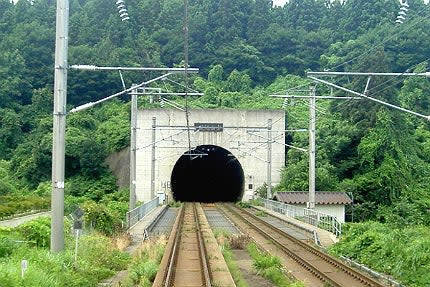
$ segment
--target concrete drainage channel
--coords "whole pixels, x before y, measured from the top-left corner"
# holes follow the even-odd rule
[[[210,226],[213,231],[224,231],[230,234],[240,234],[240,233],[233,223],[214,207],[207,207],[203,206],[203,209],[206,216],[208,222]]]
[[[147,231],[147,232],[150,237],[164,235],[169,236],[170,233],[174,224],[176,217],[177,217],[179,208],[169,208],[171,207],[164,209],[162,213],[148,226]]]

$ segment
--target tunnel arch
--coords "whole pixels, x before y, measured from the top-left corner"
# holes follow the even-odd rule
[[[185,202],[205,202],[209,203],[216,202],[235,202],[241,200],[244,192],[244,173],[241,164],[231,152],[219,146],[211,145],[200,145],[190,152],[186,152],[177,160],[172,171],[171,178],[171,189],[174,200]]]

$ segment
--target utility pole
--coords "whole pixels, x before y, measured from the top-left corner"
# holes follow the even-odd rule
[[[65,166],[65,138],[66,116],[67,88],[67,73],[68,63],[67,59],[68,47],[68,30],[69,4],[69,0],[57,0],[56,29],[55,60],[54,89],[53,126],[52,170],[52,182],[51,205],[52,218],[51,219],[51,252],[61,252],[64,248],[64,225],[63,221],[64,213],[64,188]]]
[[[316,146],[315,139],[316,141],[316,111],[315,86],[310,86],[309,109],[309,115],[310,113],[309,120],[309,197],[308,208],[313,209],[315,208],[315,180],[316,176],[315,174]]]
[[[156,145],[155,147],[156,137],[156,117],[153,117],[152,120],[152,150],[151,171],[151,199],[155,197],[155,163],[156,159],[155,155],[155,151]]]
[[[137,94],[136,96],[137,89],[133,89],[131,96],[131,128],[130,151],[130,182],[129,187],[130,191],[129,196],[129,210],[135,209],[136,203],[136,141],[137,119]],[[135,86],[137,85],[133,85],[133,87]]]
[[[272,166],[272,130],[272,119],[268,119],[268,128],[267,126],[268,135],[267,146],[268,144],[267,163],[267,199],[272,199],[272,182],[271,178]]]
[[[315,203],[316,161],[316,99],[337,100],[360,100],[360,97],[346,97],[324,96],[316,96],[316,86],[311,86],[309,90],[309,95],[271,95],[271,97],[282,98],[286,99],[290,98],[295,99],[299,98],[301,99],[305,99],[309,98],[309,148],[307,152],[309,153],[309,173],[308,178],[309,182],[308,187],[309,191],[308,208],[313,209],[315,208]],[[306,151],[306,150],[295,148],[299,150]]]

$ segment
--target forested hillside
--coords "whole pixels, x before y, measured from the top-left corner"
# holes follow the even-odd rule
[[[291,0],[283,7],[272,7],[272,0],[189,0],[189,66],[201,68],[199,75],[191,77],[192,87],[206,94],[202,97],[190,100],[190,106],[204,108],[281,108],[284,101],[268,98],[268,94],[283,93],[288,89],[309,84],[304,72],[311,70],[378,72],[428,71],[430,55],[430,8],[420,0],[408,0],[410,7],[403,25],[394,23],[400,7],[397,0],[349,0],[345,1],[311,0]],[[350,245],[358,240],[348,255],[375,266],[374,251],[364,258],[360,257],[380,242],[375,230],[393,231],[405,241],[404,233],[425,237],[417,243],[423,255],[409,267],[412,274],[420,274],[430,267],[430,240],[425,230],[430,224],[430,127],[427,121],[365,100],[320,102],[317,125],[317,190],[352,192],[355,202],[354,219],[360,221],[374,220],[386,225],[369,224],[365,226],[374,233],[357,232],[351,225]],[[27,193],[49,194],[52,136],[52,103],[56,0],[20,0],[14,5],[8,0],[0,0],[0,177],[0,195]],[[128,66],[163,67],[184,66],[184,9],[182,0],[125,0],[131,20],[122,22],[113,1],[97,0],[70,0],[69,64],[93,64],[101,66]],[[125,97],[93,109],[68,116],[66,138],[66,192],[73,203],[83,196],[97,202],[127,196],[126,191],[118,192],[114,178],[103,163],[106,155],[129,145],[129,98]],[[425,114],[430,115],[430,81],[425,78],[374,78],[369,87],[369,95]],[[68,108],[102,98],[122,89],[118,73],[69,70],[68,83]],[[281,183],[276,190],[307,190],[307,155],[291,149],[288,153]],[[307,128],[307,108],[299,101],[285,104],[289,128]],[[394,274],[413,286],[424,286],[425,278],[420,275],[402,274],[402,268],[391,263],[376,263],[377,269]],[[307,148],[307,134],[293,133],[286,137],[286,143]],[[341,77],[338,82],[360,91],[364,88],[366,79]],[[126,86],[153,75],[125,72]],[[329,89],[319,84],[316,91],[320,95],[331,93]],[[141,98],[141,108],[155,105]],[[171,98],[182,104],[184,99]],[[335,90],[335,95],[345,95]]]

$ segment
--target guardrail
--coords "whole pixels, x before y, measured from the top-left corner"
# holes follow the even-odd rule
[[[262,198],[258,198],[263,204],[264,207],[271,210],[288,216],[299,220],[331,232],[337,236],[337,237],[341,235],[342,229],[341,230],[342,224],[334,216],[306,208],[302,208],[295,206],[272,200]]]
[[[159,202],[159,199],[160,198],[156,197],[150,201],[145,203],[126,213],[126,228],[128,229],[134,225],[138,222],[145,216],[158,206]]]

